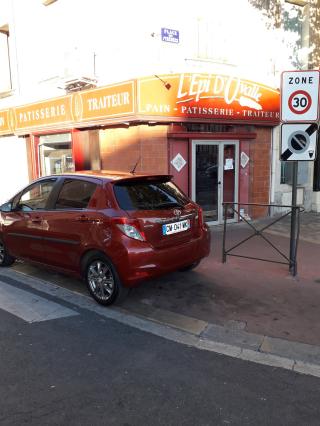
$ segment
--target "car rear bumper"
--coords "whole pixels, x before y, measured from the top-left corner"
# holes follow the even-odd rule
[[[142,280],[153,278],[182,268],[192,264],[200,260],[209,255],[210,251],[210,229],[205,225],[200,237],[191,240],[186,243],[163,249],[155,249],[148,244],[133,240],[128,241],[126,251],[122,253],[120,257],[116,259],[112,259],[116,267],[122,283],[127,287],[135,287]]]

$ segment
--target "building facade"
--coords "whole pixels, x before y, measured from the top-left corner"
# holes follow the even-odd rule
[[[207,221],[213,224],[223,222],[222,202],[261,203],[268,204],[270,193],[270,168],[272,145],[272,128],[279,123],[279,92],[266,86],[236,77],[217,74],[182,73],[141,78],[94,89],[84,90],[63,96],[7,109],[0,112],[2,134],[13,134],[23,136],[26,142],[30,177],[34,178],[45,175],[77,170],[103,169],[168,174],[172,174],[176,183],[191,197],[202,206]],[[255,217],[266,213],[256,206],[249,210],[244,206],[244,213]],[[227,215],[230,220],[236,220],[237,216],[230,210]]]
[[[280,183],[290,172],[282,170],[277,151],[279,144],[279,93],[280,71],[293,67],[287,44],[279,50],[278,32],[268,27],[269,17],[261,12],[268,12],[267,3],[253,6],[246,0],[230,0],[229,5],[202,0],[197,10],[181,11],[182,2],[166,2],[154,10],[143,0],[134,2],[124,1],[108,9],[107,23],[104,2],[92,0],[90,8],[85,0],[29,1],[1,0],[0,31],[7,43],[2,46],[3,56],[7,52],[8,68],[1,77],[0,113],[1,155],[7,164],[15,164],[5,173],[0,168],[0,177],[9,175],[17,189],[22,181],[53,173],[65,171],[102,168],[112,170],[170,173],[185,192],[202,205],[208,222],[219,223],[223,220],[222,201],[249,203],[287,203],[290,192],[290,182]],[[266,209],[243,206],[243,213],[251,218],[266,214]],[[311,183],[313,170],[311,165],[308,169],[309,198],[313,200],[314,192]],[[237,19],[240,12],[246,12],[247,26]],[[238,216],[229,210],[228,219],[237,220]],[[144,8],[144,14],[136,14],[137,5]],[[310,208],[318,209],[317,200],[310,202]],[[304,190],[303,201],[308,202]],[[272,17],[278,16],[279,7]],[[288,198],[278,195],[288,193]],[[25,20],[26,12],[31,19]]]

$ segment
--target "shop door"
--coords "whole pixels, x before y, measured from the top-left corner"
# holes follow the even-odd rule
[[[217,224],[222,223],[224,219],[223,202],[237,202],[238,196],[238,141],[192,141],[192,199],[198,203],[203,209],[205,221],[210,224]],[[228,209],[227,214],[227,219],[229,222],[238,220],[232,209]]]

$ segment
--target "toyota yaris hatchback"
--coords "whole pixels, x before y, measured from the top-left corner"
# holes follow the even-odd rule
[[[85,278],[90,293],[95,300],[105,306],[123,298],[128,288],[136,286],[141,280],[157,276],[170,271],[192,269],[210,252],[210,233],[203,221],[201,208],[185,196],[171,180],[171,175],[137,175],[99,171],[44,177],[35,181],[0,207],[0,266],[9,266],[17,258],[38,263]]]

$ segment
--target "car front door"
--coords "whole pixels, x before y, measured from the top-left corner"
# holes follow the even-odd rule
[[[39,181],[27,187],[15,201],[10,212],[3,213],[3,227],[5,242],[9,251],[13,256],[27,259],[39,262],[44,262],[45,258],[43,248],[43,214],[56,181],[54,178]]]

